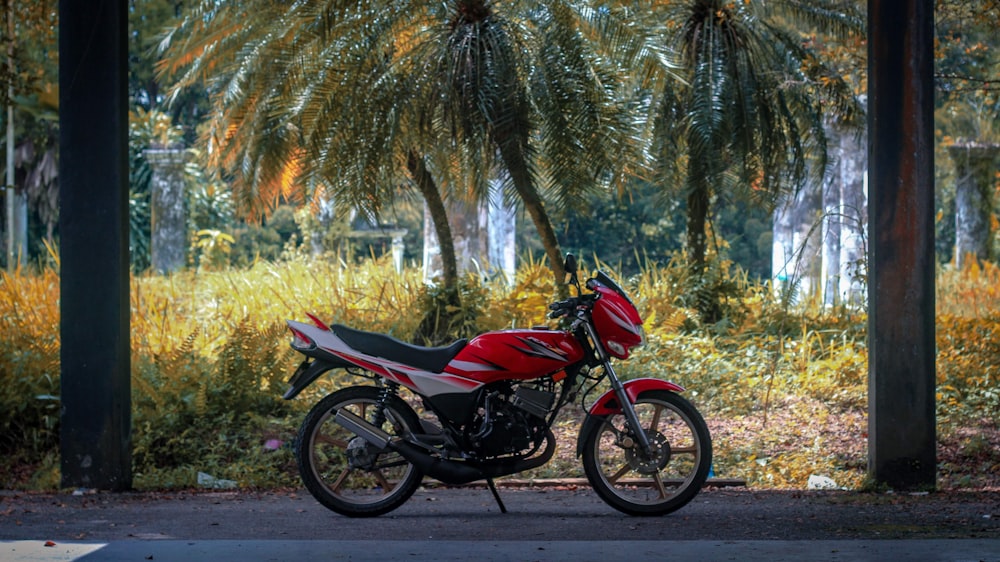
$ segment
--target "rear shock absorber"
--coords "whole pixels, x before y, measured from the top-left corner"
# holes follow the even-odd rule
[[[379,396],[376,405],[376,411],[373,423],[376,427],[380,427],[385,423],[386,419],[385,414],[387,401],[392,397],[397,396],[399,384],[392,381],[387,381],[380,388]]]

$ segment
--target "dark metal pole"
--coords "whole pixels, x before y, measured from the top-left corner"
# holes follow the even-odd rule
[[[936,485],[934,232],[933,83],[933,0],[868,0],[870,206],[869,349],[869,472],[876,482],[898,489],[928,489]]]
[[[61,474],[63,487],[84,487],[118,491],[131,488],[131,436],[128,223],[127,51],[127,5],[125,0],[60,0],[59,5],[60,163],[61,357]]]

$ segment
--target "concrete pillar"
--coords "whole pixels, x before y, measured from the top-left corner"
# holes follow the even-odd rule
[[[776,208],[773,216],[772,269],[772,278],[777,289],[786,288],[791,282],[797,289],[796,298],[811,295],[817,290],[821,290],[822,256],[822,223],[822,190],[814,186],[805,186],[797,192],[784,198]]]
[[[143,152],[152,171],[151,184],[151,262],[154,271],[161,274],[173,272],[183,268],[186,263],[186,252],[188,244],[186,223],[184,169],[187,153],[184,149],[170,148],[168,149],[150,149]]]
[[[827,123],[825,128],[828,140],[828,151],[833,164],[824,178],[821,195],[823,212],[822,237],[821,287],[823,304],[827,306],[839,305],[841,301],[839,289],[842,270],[840,259],[841,255],[842,217],[841,188],[842,177],[839,172],[840,162],[844,155],[840,153],[840,138],[844,133],[837,123]]]
[[[516,271],[516,215],[513,206],[505,204],[501,189],[500,181],[492,181],[490,188],[490,199],[488,211],[488,261],[492,272],[502,272],[508,284],[513,285],[515,281]]]
[[[445,202],[453,237],[459,274],[472,270],[487,275],[502,272],[509,283],[513,284],[516,273],[516,221],[514,208],[504,202],[499,180],[491,180],[490,185],[490,194],[488,202],[470,203],[452,198]],[[430,215],[425,204],[424,219],[424,278],[428,281],[441,274],[440,248]]]
[[[406,231],[402,229],[401,233],[397,232],[392,235],[391,246],[392,257],[395,271],[402,274],[404,263],[405,245],[404,238]]]
[[[452,198],[445,201],[454,244],[459,275],[469,271],[484,271],[488,260],[487,215],[487,203],[470,203]],[[428,281],[442,274],[440,255],[440,245],[425,203],[424,222],[424,278]]]
[[[956,169],[956,212],[955,227],[956,231],[955,256],[956,267],[961,268],[969,257],[981,261],[993,259],[990,221],[994,206],[992,191],[994,175],[997,171],[997,157],[1000,153],[1000,145],[994,144],[962,143],[949,146],[948,150]]]
[[[841,134],[839,151],[840,196],[841,228],[840,237],[840,266],[839,293],[846,304],[862,306],[867,300],[867,246],[868,218],[868,192],[867,173],[868,169],[867,136],[866,132]]]

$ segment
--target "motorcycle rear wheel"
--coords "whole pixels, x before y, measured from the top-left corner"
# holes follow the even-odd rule
[[[659,516],[675,511],[692,500],[704,484],[711,466],[712,448],[709,431],[701,415],[690,402],[675,393],[661,390],[650,390],[639,395],[635,408],[643,429],[653,445],[653,454],[648,457],[641,452],[634,433],[630,435],[623,413],[607,415],[584,437],[582,462],[588,480],[595,491],[606,503],[626,514],[640,516]]]
[[[421,426],[417,414],[400,397],[390,396],[381,412],[377,406],[380,395],[379,388],[362,386],[343,389],[326,396],[311,409],[300,428],[296,453],[301,478],[309,492],[324,506],[338,513],[353,517],[373,517],[392,511],[407,501],[419,486],[423,477],[422,472],[394,451],[379,449],[336,422],[334,418],[340,409],[345,409],[375,425],[391,435],[396,436],[416,431]]]

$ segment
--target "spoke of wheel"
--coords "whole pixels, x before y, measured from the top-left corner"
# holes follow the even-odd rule
[[[318,444],[322,443],[345,449],[349,446],[347,440],[337,439],[321,433],[316,435],[315,442]]]
[[[651,421],[648,429],[655,432],[659,424],[660,419],[663,409],[664,409],[662,405],[656,405],[653,418]]]
[[[631,469],[630,465],[626,463],[620,470],[608,479],[611,484],[615,484],[621,477],[628,473]]]
[[[660,499],[667,499],[667,492],[659,472],[655,472],[654,475],[654,481],[658,490],[660,495]]]
[[[393,488],[392,484],[386,479],[380,470],[376,469],[372,473],[376,480],[382,487],[386,494],[390,493]]]
[[[346,468],[340,475],[334,483],[330,486],[330,490],[336,493],[346,480],[351,470],[350,468]]]
[[[685,454],[691,454],[693,455],[697,453],[697,447],[693,445],[692,446],[673,448],[673,446],[670,450],[672,454],[676,454],[680,453]]]

